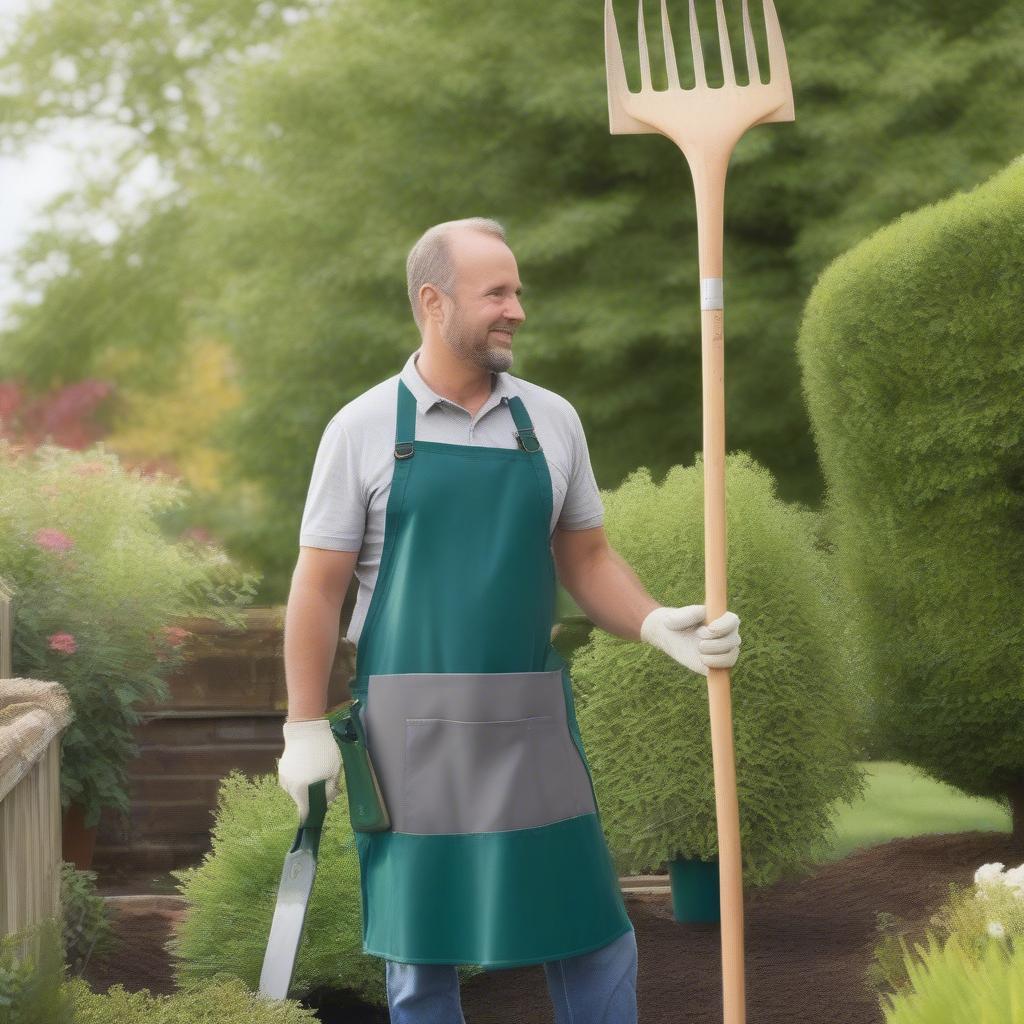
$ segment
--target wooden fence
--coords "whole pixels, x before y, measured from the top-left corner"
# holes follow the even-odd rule
[[[188,660],[168,681],[170,698],[159,705],[139,705],[141,719],[132,730],[140,753],[128,766],[130,811],[126,814],[105,807],[100,819],[92,867],[100,873],[146,871],[158,872],[199,863],[209,848],[220,780],[234,768],[251,777],[275,772],[283,749],[282,725],[288,712],[283,657],[283,606],[246,608],[246,629],[234,631],[206,618],[179,622],[190,632]],[[354,670],[354,647],[341,636],[328,686],[328,709],[348,698],[347,683]],[[342,613],[342,631],[347,625],[348,605]]]
[[[67,691],[58,683],[24,678],[0,680],[0,934],[10,935],[41,923],[44,918],[60,916],[61,853],[60,736],[70,721],[71,707]],[[29,952],[23,945],[21,955]]]

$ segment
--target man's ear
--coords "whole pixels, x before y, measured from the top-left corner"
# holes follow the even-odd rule
[[[419,294],[422,308],[426,319],[433,320],[439,324],[443,322],[445,314],[445,307],[442,294],[435,286],[428,283],[421,286]]]

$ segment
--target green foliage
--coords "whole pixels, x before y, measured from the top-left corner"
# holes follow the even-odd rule
[[[145,355],[116,379],[121,387],[155,389],[198,332],[226,338],[237,351],[246,401],[218,441],[230,451],[237,478],[225,492],[233,550],[266,569],[262,598],[283,598],[294,561],[298,521],[319,434],[340,405],[397,370],[418,339],[404,293],[404,255],[421,230],[438,221],[483,212],[505,221],[529,292],[514,372],[565,394],[582,411],[599,483],[613,487],[641,461],[659,476],[700,448],[700,358],[695,214],[688,169],[678,151],[661,136],[608,136],[600,4],[495,4],[470,16],[451,0],[412,7],[398,0],[236,1],[96,0],[85,15],[78,0],[55,0],[23,20],[0,59],[12,87],[0,100],[6,137],[26,140],[58,117],[98,116],[125,127],[125,148],[109,173],[77,187],[68,204],[113,219],[122,234],[109,244],[54,219],[27,243],[15,269],[42,301],[15,306],[16,324],[2,338],[2,373],[25,374],[34,385],[99,372],[108,348],[141,350]],[[1024,25],[1012,0],[956,5],[858,0],[840,5],[790,3],[781,14],[796,102],[796,122],[753,128],[734,151],[724,211],[730,442],[772,469],[787,497],[816,502],[822,490],[792,349],[804,296],[828,261],[898,214],[982,181],[1019,149]],[[113,197],[129,163],[156,157],[173,188],[135,216],[119,211]],[[713,5],[698,3],[711,82],[720,81],[713,42]],[[620,28],[635,87],[635,15],[619,3]],[[727,4],[735,57],[740,57],[738,4]],[[659,71],[656,5],[647,5],[654,63]],[[670,4],[677,35],[685,37],[685,4]],[[243,481],[260,483],[264,494],[233,500]],[[688,81],[686,46],[678,46],[682,80]]]
[[[106,994],[96,994],[83,977],[64,978],[60,921],[52,917],[13,936],[0,936],[0,1020],[5,1024],[296,1024],[317,1019],[313,1010],[304,1008],[294,1000],[267,1001],[227,972],[171,996],[152,996],[147,988],[130,994],[121,983],[111,986]]]
[[[962,1024],[967,1021],[977,1024],[1019,1024],[1024,1003],[1024,947],[1018,941],[1007,951],[1001,940],[991,939],[979,959],[963,950],[958,935],[952,934],[943,945],[929,931],[926,947],[914,944],[920,959],[907,952],[907,969],[910,981],[910,989],[880,1000],[887,1024]]]
[[[922,929],[916,929],[889,912],[877,913],[878,929],[884,936],[872,951],[872,961],[866,973],[867,984],[877,991],[906,992],[912,986],[911,957],[907,951],[908,940],[923,939],[930,935],[942,942],[955,937],[964,956],[978,966],[994,941],[1019,946],[1024,936],[1024,889],[998,881],[992,884],[978,882],[966,887],[950,882],[947,898]]]
[[[201,614],[231,625],[242,624],[241,607],[251,599],[258,575],[238,570],[217,547],[168,540],[161,531],[160,516],[183,500],[183,489],[169,478],[126,471],[102,444],[81,452],[46,444],[26,454],[0,439],[0,575],[16,588],[13,663],[14,676],[56,680],[69,690],[74,719],[62,736],[61,795],[64,807],[73,801],[84,806],[86,827],[97,823],[105,805],[128,811],[126,765],[139,752],[130,732],[139,717],[135,704],[167,698],[166,676],[181,663],[186,653],[186,631],[173,624],[177,619]]]
[[[295,804],[271,774],[250,779],[235,770],[221,780],[210,851],[201,865],[172,872],[188,902],[188,913],[168,947],[176,959],[174,967],[179,987],[188,988],[222,971],[235,975],[251,988],[257,988],[278,889],[284,857],[293,842],[298,823]],[[292,981],[293,993],[306,993],[320,986],[349,989],[368,1002],[386,1006],[383,961],[362,952],[361,896],[358,857],[348,815],[345,787],[328,809],[318,853],[318,865]],[[478,967],[459,967],[464,978],[480,972]]]
[[[743,647],[730,678],[745,885],[762,885],[818,856],[831,844],[829,807],[837,798],[851,802],[864,793],[864,776],[855,763],[862,738],[857,658],[844,642],[844,621],[834,600],[829,557],[820,549],[822,525],[814,511],[778,500],[770,474],[743,452],[726,457],[729,608],[740,616]],[[572,661],[580,731],[588,753],[605,831],[620,875],[655,870],[675,856],[712,860],[718,851],[706,678],[691,672],[660,651],[595,629]],[[693,467],[673,467],[661,485],[655,485],[646,466],[635,471],[616,491],[603,493],[608,537],[657,600],[672,607],[704,602],[703,465],[700,456]]]
[[[832,263],[809,297],[798,344],[804,387],[828,487],[841,600],[850,607],[851,630],[863,638],[865,681],[873,695],[882,744],[901,760],[973,795],[998,798],[1019,785],[1024,769],[1024,686],[1024,621],[1019,614],[1024,561],[1024,422],[1019,413],[1024,379],[1024,323],[1019,314],[1024,294],[1020,269],[1024,256],[1024,160],[1018,160],[979,188],[900,218]]]
[[[246,988],[239,979],[226,974],[194,989],[169,995],[152,996],[148,989],[129,993],[121,983],[112,985],[103,996],[92,992],[84,980],[75,978],[66,986],[74,1001],[76,1024],[297,1024],[317,1020],[315,1012],[293,1000],[267,1000]]]
[[[73,1007],[68,993],[62,988],[63,968],[60,921],[49,916],[36,925],[12,935],[0,936],[0,1019],[6,1024],[71,1024]]]
[[[81,974],[93,957],[102,958],[114,949],[114,941],[109,912],[105,902],[95,889],[96,872],[76,869],[73,863],[61,861],[61,906],[63,926],[64,958],[67,965],[75,975]]]

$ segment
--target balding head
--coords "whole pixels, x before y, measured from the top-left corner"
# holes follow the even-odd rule
[[[424,317],[420,302],[420,291],[423,285],[430,284],[455,301],[457,274],[460,264],[464,263],[464,252],[473,245],[472,235],[481,234],[506,242],[505,230],[500,223],[492,219],[480,217],[471,217],[439,223],[426,230],[413,246],[407,257],[407,291],[414,319],[422,335],[424,327]]]

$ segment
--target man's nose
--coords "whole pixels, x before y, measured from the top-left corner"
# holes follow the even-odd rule
[[[510,302],[506,303],[503,313],[507,320],[521,322],[526,320],[526,314],[518,298],[513,298]]]

